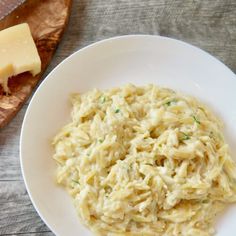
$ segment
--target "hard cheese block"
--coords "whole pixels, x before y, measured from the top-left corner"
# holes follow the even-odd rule
[[[8,78],[12,76],[14,73],[14,69],[12,64],[6,64],[5,66],[3,65],[0,69],[0,83],[2,84],[4,91],[8,91]]]
[[[27,23],[23,23],[0,31],[0,84],[2,85],[5,92],[8,92],[7,85],[8,78],[15,75],[28,71],[34,76],[41,71],[41,61],[38,52],[31,34],[30,29]]]

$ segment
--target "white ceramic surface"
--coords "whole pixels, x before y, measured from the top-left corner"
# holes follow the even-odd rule
[[[35,208],[48,227],[58,236],[88,236],[93,235],[80,224],[71,200],[66,191],[55,184],[55,164],[52,158],[52,150],[50,146],[50,141],[60,128],[69,121],[70,107],[68,96],[74,92],[84,92],[95,87],[102,89],[132,83],[139,85],[151,83],[171,88],[195,96],[210,106],[225,122],[225,132],[227,140],[230,144],[233,157],[236,161],[236,75],[219,61],[202,50],[183,42],[159,36],[134,35],[113,38],[93,44],[71,55],[52,71],[40,86],[34,95],[27,110],[23,124],[20,145],[20,150],[22,171],[27,189]],[[232,206],[220,218],[217,224],[218,236],[235,236],[236,228],[236,207]]]

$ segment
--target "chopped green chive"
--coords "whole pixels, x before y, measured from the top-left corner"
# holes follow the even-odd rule
[[[165,103],[164,104],[164,105],[169,106],[173,103],[176,103],[177,101],[178,100],[174,99],[169,101]]]
[[[191,137],[187,134],[183,132],[179,132],[184,136],[180,138],[182,139],[180,140],[189,140],[190,138]]]
[[[201,110],[204,112],[205,112],[204,108],[200,107],[197,108]]]
[[[98,139],[99,143],[101,143],[105,140],[99,139],[99,141]]]
[[[192,117],[194,121],[198,124],[201,124],[201,122],[196,118],[197,117],[193,115]]]
[[[119,113],[120,111],[120,109],[116,109],[115,112],[115,113]]]
[[[106,97],[102,96],[101,98],[101,102],[102,104],[106,102]]]
[[[79,184],[79,182],[75,180],[72,180],[74,183]]]

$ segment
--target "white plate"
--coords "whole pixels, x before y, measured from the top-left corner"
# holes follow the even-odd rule
[[[151,83],[172,88],[195,96],[207,104],[222,118],[226,125],[225,133],[235,159],[236,149],[236,75],[219,61],[205,52],[195,47],[180,41],[158,36],[126,36],[113,38],[99,42],[80,50],[69,57],[53,70],[39,87],[31,101],[25,116],[21,135],[20,150],[22,170],[28,192],[36,210],[47,225],[56,235],[65,236],[88,236],[93,235],[80,224],[73,206],[72,201],[64,189],[57,186],[54,181],[55,164],[52,158],[52,150],[49,144],[52,138],[64,124],[69,121],[70,107],[68,99],[69,95],[74,92],[84,92],[95,87],[102,89],[132,83],[140,85]],[[236,207],[232,206],[226,211],[217,224],[218,235],[235,236],[236,228]]]

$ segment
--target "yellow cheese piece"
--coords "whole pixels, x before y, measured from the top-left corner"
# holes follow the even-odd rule
[[[2,84],[4,91],[6,92],[10,91],[8,89],[7,82],[8,84],[8,78],[12,76],[14,73],[14,69],[12,65],[13,64],[9,64],[7,65],[3,66],[5,67],[0,68],[0,76],[1,74],[0,80],[0,84]]]
[[[31,34],[30,29],[27,23],[23,23],[0,31],[0,83],[5,87],[3,84],[6,79],[6,75],[9,77],[28,71],[34,76],[41,71],[41,62],[36,46],[34,42]],[[12,66],[13,70],[10,69],[10,65]],[[7,90],[4,88],[5,92]]]

